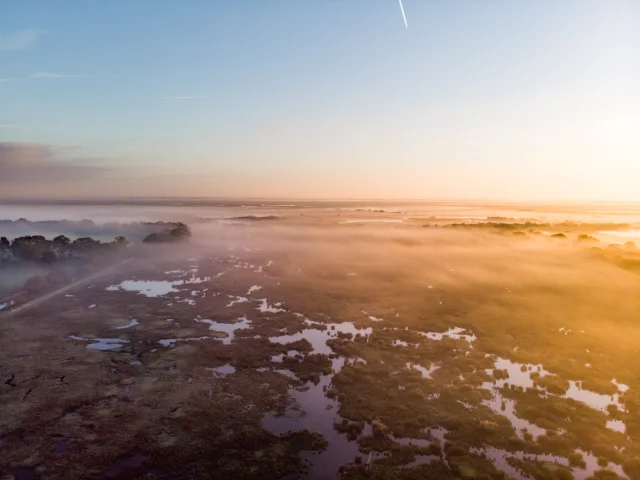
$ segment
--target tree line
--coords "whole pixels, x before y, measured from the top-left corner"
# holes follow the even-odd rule
[[[130,242],[123,236],[116,236],[112,242],[102,242],[89,237],[82,237],[72,240],[64,235],[59,235],[50,240],[42,235],[26,235],[10,240],[6,237],[0,237],[0,261],[4,263],[15,261],[40,262],[50,264],[62,259],[81,258],[85,259],[97,254],[110,252],[117,253],[127,246]]]
[[[0,220],[0,232],[6,237],[14,237],[37,234],[47,236],[54,236],[61,232],[63,232],[72,237],[112,238],[121,235],[125,236],[133,242],[141,241],[149,234],[167,229],[173,229],[183,224],[176,222],[167,222],[163,221],[151,222],[131,222],[127,223],[113,222],[108,222],[101,224],[97,224],[91,220],[55,220],[31,221],[24,218],[15,220]]]
[[[104,242],[88,237],[82,237],[72,240],[64,235],[59,235],[52,239],[48,239],[42,235],[25,235],[9,240],[6,236],[0,237],[0,264],[15,261],[40,262],[47,264],[51,264],[61,260],[72,259],[89,259],[98,255],[108,253],[119,253],[131,243],[123,236],[117,236],[110,242]],[[176,223],[174,228],[168,228],[158,232],[151,233],[144,238],[143,242],[148,244],[177,242],[189,238],[191,234],[189,227],[182,223]]]

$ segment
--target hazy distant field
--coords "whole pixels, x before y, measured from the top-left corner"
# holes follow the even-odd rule
[[[0,206],[0,219],[90,219],[96,221],[187,221],[194,235],[187,246],[150,246],[125,266],[16,315],[0,313],[0,472],[12,472],[16,478],[299,478],[494,478],[640,478],[640,281],[640,250],[630,243],[640,232],[640,205],[533,205],[458,203],[245,202],[213,205],[133,205]]]

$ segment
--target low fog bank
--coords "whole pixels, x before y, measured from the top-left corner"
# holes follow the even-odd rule
[[[142,198],[138,199],[76,200],[61,201],[43,200],[0,200],[0,219],[13,220],[24,218],[34,221],[67,219],[74,220],[90,219],[97,223],[149,221],[187,221],[199,218],[222,218],[246,215],[260,215],[279,214],[285,216],[298,216],[302,214],[326,213],[341,214],[345,217],[380,214],[404,217],[426,218],[432,216],[452,221],[501,219],[508,221],[533,221],[558,223],[564,221],[593,222],[640,223],[640,204],[629,203],[563,204],[544,204],[476,202],[396,201],[349,201],[327,200],[321,201],[299,200],[213,199],[167,199]]]
[[[579,240],[580,232],[568,233],[565,238],[554,238],[544,235],[513,236],[480,231],[463,231],[440,228],[410,228],[396,229],[387,227],[345,228],[341,226],[303,227],[272,225],[246,227],[197,226],[189,246],[194,256],[199,254],[221,256],[231,253],[229,246],[252,258],[277,258],[277,276],[294,278],[310,289],[324,288],[335,292],[347,301],[353,279],[357,278],[358,292],[353,292],[355,300],[362,295],[360,289],[378,292],[392,304],[406,293],[439,292],[440,299],[453,309],[469,304],[469,300],[480,296],[490,305],[492,295],[497,294],[496,301],[522,305],[549,317],[558,318],[583,315],[583,320],[600,318],[605,323],[620,320],[627,324],[640,313],[640,298],[638,294],[640,266],[640,251],[633,245],[608,247],[593,239]],[[416,305],[396,306],[411,311]]]
[[[148,261],[172,259],[187,256],[225,256],[235,248],[254,255],[276,255],[296,262],[299,269],[337,272],[357,267],[384,272],[394,278],[421,285],[458,285],[465,281],[477,287],[484,285],[535,286],[551,288],[555,285],[573,286],[602,284],[600,289],[604,291],[614,290],[636,278],[630,271],[603,260],[603,252],[635,258],[637,251],[632,243],[615,252],[606,243],[583,233],[579,223],[573,231],[553,236],[552,232],[497,232],[489,229],[436,227],[428,228],[412,224],[381,224],[343,225],[332,215],[313,217],[274,217],[274,221],[262,222],[259,216],[247,221],[229,222],[191,218],[189,225],[193,234],[189,242],[180,246],[140,246],[141,240],[159,225],[57,222],[41,223],[0,221],[0,236],[43,235],[50,239],[59,234],[75,237],[89,235],[97,240],[110,241],[117,235],[124,235],[132,244],[127,248],[131,254],[144,255]],[[184,214],[172,219],[166,211],[164,217],[173,222],[190,216]],[[120,216],[119,221],[131,219],[132,212],[125,218]]]
[[[269,274],[280,279],[285,290],[302,306],[305,301],[305,291],[313,291],[328,302],[323,308],[342,314],[346,303],[366,311],[369,298],[386,307],[379,307],[386,313],[393,311],[424,320],[430,315],[456,326],[469,326],[495,309],[517,309],[528,322],[551,322],[556,329],[567,323],[599,322],[617,336],[616,325],[623,324],[635,329],[630,320],[640,315],[640,300],[638,296],[640,253],[634,245],[611,247],[584,233],[579,226],[558,236],[529,231],[505,232],[482,228],[424,227],[420,225],[375,223],[359,225],[341,224],[334,214],[281,217],[273,221],[244,221],[236,223],[213,221],[191,223],[192,238],[177,245],[146,245],[135,239],[124,249],[125,255],[141,259],[150,267],[172,261],[184,261],[190,257],[223,259],[233,254],[262,265],[269,260],[276,260]],[[29,265],[23,272],[0,266],[0,284],[15,286],[15,280],[49,267]]]

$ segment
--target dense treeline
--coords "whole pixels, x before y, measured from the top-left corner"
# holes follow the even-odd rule
[[[128,223],[110,222],[98,224],[90,220],[73,221],[69,220],[33,221],[21,218],[17,220],[0,220],[0,231],[3,235],[13,237],[33,235],[46,235],[55,236],[61,233],[74,237],[113,238],[117,236],[125,236],[132,241],[140,241],[150,234],[166,229],[173,229],[183,224],[176,222],[132,222]]]
[[[527,221],[523,223],[486,222],[480,223],[456,223],[445,225],[443,227],[452,228],[479,229],[512,230],[531,229],[537,228],[540,229],[577,229],[593,231],[598,230],[606,230],[610,231],[617,230],[626,230],[631,228],[631,224],[609,223],[580,223],[567,221],[559,223],[539,223]],[[499,217],[489,217],[489,219],[494,218],[501,218]]]
[[[100,254],[111,253],[118,253],[130,243],[123,235],[117,235],[111,242],[104,242],[85,235],[72,241],[67,235],[58,235],[51,239],[47,239],[43,234],[19,236],[10,241],[6,236],[0,237],[0,264],[19,261],[38,262],[49,264],[66,259],[90,259]],[[140,239],[146,243],[165,243],[183,240],[191,236],[190,228],[185,224],[180,222],[158,222],[154,223],[112,224],[108,229],[113,229],[117,225],[120,230],[137,229],[155,229]],[[58,230],[65,225],[74,225],[77,231],[79,225],[84,225],[84,229],[90,228],[102,229],[91,221],[73,222],[64,221],[42,222],[29,222],[24,220],[31,225],[46,224],[52,229]],[[8,222],[0,220],[0,227]],[[163,230],[157,231],[164,226]],[[23,222],[19,219],[17,223]]]
[[[0,263],[5,263],[17,261],[39,262],[50,264],[62,259],[81,258],[88,258],[98,254],[109,252],[119,252],[130,243],[122,236],[116,236],[112,242],[102,242],[89,237],[82,237],[72,241],[69,237],[62,235],[57,236],[51,240],[41,235],[28,235],[26,236],[18,237],[10,241],[5,237],[0,237]]]

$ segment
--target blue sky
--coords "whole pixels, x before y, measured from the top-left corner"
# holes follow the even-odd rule
[[[4,0],[0,17],[0,148],[0,187],[10,194],[181,195],[302,197],[560,199],[580,198],[640,200],[635,178],[640,178],[640,37],[640,2],[580,0],[403,0],[409,26],[406,30],[397,0],[156,0],[66,1]],[[68,180],[52,171],[72,172]]]

